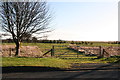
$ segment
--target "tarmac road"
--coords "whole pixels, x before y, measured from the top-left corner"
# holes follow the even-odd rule
[[[58,71],[44,72],[27,72],[13,73],[7,73],[3,74],[3,78],[118,78],[119,76],[118,75],[118,71],[104,71],[106,70],[102,71],[93,70],[91,71]]]
[[[7,79],[14,78],[59,78],[61,80],[69,80],[73,78],[83,78],[81,79],[86,78],[106,78],[106,80],[111,80],[108,78],[111,78],[113,80],[115,79],[116,80],[120,79],[119,74],[120,76],[120,70],[119,65],[115,64],[73,64],[72,68],[73,67],[74,68],[67,70],[56,70],[52,69],[49,71],[50,70],[46,70],[49,68],[45,69],[44,70],[45,71],[40,71],[40,68],[40,67],[35,68],[35,69],[31,68],[33,71],[30,70],[30,68],[26,68],[24,71],[23,67],[20,72],[20,67],[18,70],[14,71],[12,69],[14,68],[3,68],[3,72],[2,76],[3,80],[9,78]],[[15,68],[13,69],[18,69],[16,68]],[[11,69],[11,71],[8,70]],[[43,70],[43,68],[41,69],[42,70]],[[37,68],[38,68],[39,68],[38,70]],[[27,69],[29,70],[26,70]]]

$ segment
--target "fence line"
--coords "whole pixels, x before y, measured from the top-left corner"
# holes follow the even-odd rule
[[[53,45],[47,52],[42,55],[43,56],[48,55],[46,54],[51,54],[52,58],[54,56],[56,56],[56,50],[59,50],[59,53],[63,53],[58,55],[62,55],[69,53],[69,49],[68,51],[64,51],[65,47],[71,49],[76,50],[78,52],[84,52],[84,54],[89,55],[97,55],[99,57],[108,57],[116,55],[120,55],[119,51],[120,53],[120,47],[111,47],[113,46],[107,47],[98,46],[96,47],[91,47],[77,46],[76,45],[72,46],[73,45],[69,46],[65,45],[61,45],[57,46],[58,45]],[[38,51],[40,51],[38,47],[34,46],[32,47],[28,46],[24,47],[26,46],[20,48],[22,48],[21,52],[22,50],[21,54],[23,55],[23,53],[26,53],[24,51],[28,51],[26,52],[28,54],[24,54],[24,55],[29,56],[38,56],[38,54],[39,52],[39,54],[42,53]],[[5,48],[1,50],[3,56],[3,53],[5,53],[5,55],[9,56],[13,56],[15,52],[15,48],[13,47],[5,47]],[[37,53],[36,55],[30,53],[32,52]],[[79,57],[79,56],[76,52],[76,56]],[[35,52],[36,50],[37,52]],[[59,57],[61,56],[57,56]]]
[[[42,53],[38,47],[36,46],[23,46],[20,48],[20,52],[18,56],[20,56],[23,57],[21,56],[26,57],[39,57],[43,54]],[[4,46],[4,44],[1,50],[1,55],[4,57],[11,57],[15,55],[15,50],[16,52],[15,47],[8,46]]]
[[[78,46],[69,46],[69,48],[75,50],[79,52],[84,52],[87,56],[88,54],[91,55],[93,54],[96,55],[100,58],[101,57],[108,57],[116,55],[120,55],[118,52],[120,51],[120,48],[118,47],[103,47],[101,46],[97,47],[99,46],[95,47],[86,47],[80,46],[82,47]]]

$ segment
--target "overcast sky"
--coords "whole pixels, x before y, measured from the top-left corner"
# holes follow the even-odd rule
[[[49,35],[48,39],[52,39],[72,40],[89,41],[117,41],[118,39],[118,2],[113,0],[109,1],[100,1],[96,2],[92,0],[92,2],[78,2],[80,1],[72,2],[49,2],[51,8],[55,14],[53,14],[54,18],[52,22],[52,28],[55,29],[54,31],[48,34]]]

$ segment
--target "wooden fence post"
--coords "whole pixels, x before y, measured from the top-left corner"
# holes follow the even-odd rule
[[[105,49],[101,48],[101,58],[103,58],[104,50]]]
[[[54,56],[54,46],[52,46],[51,52],[51,56]]]
[[[99,51],[98,58],[101,58],[101,46],[99,46]]]
[[[11,50],[13,49],[9,48],[9,52],[10,50],[9,55],[11,58]]]
[[[104,50],[103,48],[102,57],[104,57],[105,48]]]
[[[100,58],[101,54],[101,46],[99,46],[99,51],[100,49],[99,56]]]
[[[98,58],[102,58],[103,56],[103,49],[100,45],[99,48],[100,51],[98,57]]]

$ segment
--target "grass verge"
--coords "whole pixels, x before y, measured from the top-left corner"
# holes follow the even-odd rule
[[[66,58],[62,59],[58,58],[24,58],[10,57],[5,57],[3,58],[2,59],[2,67],[17,66],[40,66],[44,67],[42,66],[46,67],[50,67],[61,68],[61,69],[65,68],[68,69],[66,68],[71,68],[71,64],[78,63],[120,63],[120,58],[118,57],[103,58],[98,59],[96,58],[91,57],[81,58],[73,58],[75,59],[69,58],[64,59]]]
[[[4,57],[3,59],[2,57],[2,67],[15,66],[40,66],[49,67],[64,68],[69,68],[70,66],[70,65],[67,60],[56,58],[23,58],[11,57],[13,58],[8,57]]]

